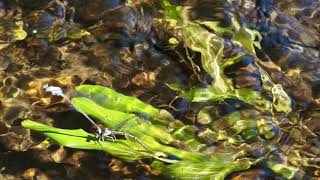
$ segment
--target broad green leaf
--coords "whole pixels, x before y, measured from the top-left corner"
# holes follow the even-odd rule
[[[227,161],[219,158],[213,157],[215,158],[209,158],[204,161],[196,163],[194,162],[182,161],[169,165],[165,165],[160,162],[156,162],[151,166],[161,171],[161,173],[173,179],[202,179],[223,180],[229,173],[236,171],[244,170],[250,168],[251,162],[247,160]]]
[[[22,126],[26,128],[34,130],[38,132],[42,133],[51,139],[64,146],[72,148],[94,150],[100,150],[111,154],[117,157],[130,160],[137,160],[145,158],[152,158],[161,159],[169,162],[171,161],[165,157],[172,156],[179,158],[177,159],[182,159],[193,162],[200,162],[204,159],[206,159],[206,154],[205,156],[197,152],[193,152],[193,153],[160,144],[155,141],[150,137],[140,139],[152,151],[147,150],[137,142],[131,139],[126,140],[122,139],[100,141],[92,134],[86,132],[81,129],[71,130],[56,128],[52,127],[29,120],[22,121]],[[136,127],[132,127],[132,129],[136,129]],[[132,133],[135,137],[137,135]],[[163,156],[161,158],[159,154]],[[138,128],[136,131],[138,132]]]
[[[81,129],[69,130],[52,127],[42,124],[30,120],[26,120],[22,122],[22,126],[29,129],[42,133],[51,139],[64,146],[72,148],[94,150],[99,150],[104,151],[118,157],[130,160],[136,160],[153,156],[151,152],[147,151],[138,143],[132,140],[128,139],[129,140],[118,139],[113,141],[111,140],[101,141],[96,138],[94,134],[87,133]]]
[[[97,104],[91,100],[87,98],[83,97],[76,97],[71,100],[79,107],[79,108],[87,114],[99,120],[108,127],[114,130],[119,131],[124,131],[134,135],[141,140],[148,139],[149,143],[154,142],[152,143],[160,142],[164,144],[181,144],[180,140],[190,140],[194,139],[194,132],[189,130],[189,135],[179,136],[179,131],[184,132],[185,126],[177,126],[177,128],[170,133],[174,134],[172,135],[165,131],[166,127],[158,126],[153,125],[149,120],[143,119],[133,114],[125,113],[120,111],[107,109]],[[195,150],[198,150],[202,145],[198,142],[194,142],[192,145],[194,146]],[[156,146],[158,144],[152,144],[152,146]],[[192,127],[193,131],[196,130]]]
[[[124,95],[113,90],[109,88],[97,85],[82,85],[75,88],[82,95],[87,97],[96,103],[103,107],[128,113],[144,113],[152,117],[156,117],[159,116],[160,110],[148,104],[147,104],[135,97],[129,96]]]
[[[163,143],[168,144],[175,141],[175,140],[172,136],[161,129],[155,127],[151,125],[150,121],[145,120],[140,118],[133,114],[130,114],[115,110],[108,109],[101,106],[89,99],[84,97],[76,97],[71,100],[77,105],[77,106],[87,114],[94,117],[100,121],[108,127],[114,130],[125,130],[130,133],[137,130],[131,127],[139,126],[138,131],[139,135],[146,134],[156,138]]]

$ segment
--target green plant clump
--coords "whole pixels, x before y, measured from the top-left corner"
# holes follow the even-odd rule
[[[81,129],[71,130],[56,128],[52,127],[29,120],[22,121],[22,126],[42,133],[54,141],[62,145],[67,147],[80,149],[99,150],[109,153],[117,157],[129,160],[137,160],[145,158],[154,158],[152,166],[168,177],[183,178],[197,177],[200,179],[222,179],[230,173],[236,171],[248,169],[254,163],[247,159],[227,160],[222,157],[198,152],[189,147],[187,142],[191,139],[182,140],[176,139],[172,134],[165,131],[166,127],[162,124],[137,116],[131,112],[155,113],[161,111],[143,102],[136,98],[124,95],[114,91],[112,89],[96,85],[84,85],[76,88],[82,96],[73,98],[72,101],[83,111],[90,116],[94,117],[106,126],[113,130],[126,132],[134,136],[143,142],[149,148],[146,149],[134,140],[128,139],[107,140],[103,141],[96,138],[94,134],[88,133]],[[194,143],[201,147],[203,145],[195,139],[193,139]],[[177,124],[176,128],[182,127]],[[99,101],[94,100],[98,97]],[[174,130],[179,132],[179,129]],[[91,99],[86,97],[93,97]]]

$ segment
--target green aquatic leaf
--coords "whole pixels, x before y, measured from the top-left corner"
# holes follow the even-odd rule
[[[277,163],[273,161],[267,161],[267,167],[269,168],[276,173],[287,179],[293,179],[299,170],[298,168],[291,167],[286,165]]]
[[[261,34],[257,31],[251,29],[244,26],[242,26],[233,18],[232,17],[232,22],[230,27],[221,27],[220,22],[212,21],[196,21],[200,24],[204,25],[215,32],[222,35],[228,33],[233,35],[232,39],[231,39],[233,43],[238,44],[244,48],[250,53],[256,54],[255,53],[255,47],[261,49],[260,42],[262,38]]]
[[[169,44],[175,45],[179,44],[179,42],[176,38],[172,37],[168,40]]]
[[[83,29],[73,28],[75,29],[70,29],[68,32],[67,37],[73,39],[79,39],[83,37],[84,36],[90,36],[91,34],[91,33]]]
[[[197,115],[197,123],[199,123],[201,125],[206,125],[210,124],[213,120],[213,119],[210,113],[210,109],[208,109],[202,108]]]
[[[272,139],[274,136],[275,138],[276,132],[273,130],[276,129],[275,123],[274,125],[271,121],[266,121],[266,120],[262,118],[258,120],[257,121],[257,125],[259,132],[259,134],[264,136],[265,139]]]
[[[65,23],[64,25],[53,26],[51,29],[49,34],[48,35],[48,40],[51,42],[57,41],[64,38],[77,39],[79,39],[85,36],[90,36],[91,34],[91,33],[85,30],[78,27],[78,24],[69,23]]]
[[[224,46],[222,38],[210,32],[198,25],[193,23],[189,23],[181,29],[182,38],[186,46],[194,51],[201,53],[201,63],[203,68],[210,76],[214,78],[214,82],[213,86],[221,93],[227,92],[230,88],[228,84],[227,79],[224,74],[221,70],[220,66],[222,65],[222,55]]]
[[[292,110],[292,105],[291,100],[287,93],[284,90],[281,84],[277,84],[273,86],[271,91],[273,96],[273,106],[277,112],[283,112],[287,114],[291,112]]]
[[[221,22],[215,21],[198,21],[196,22],[207,27],[212,30],[216,33],[218,34],[222,34],[228,32],[232,31],[231,30],[231,28],[229,27],[225,27],[221,26]]]
[[[143,146],[136,141],[129,139],[124,139],[108,140],[102,141],[97,139],[94,134],[87,133],[81,129],[77,129],[73,130],[63,129],[52,127],[39,123],[30,120],[26,120],[22,122],[22,126],[29,129],[42,133],[48,137],[52,140],[64,146],[77,149],[98,150],[106,152],[114,156],[125,159],[130,160],[137,160],[145,158],[155,158],[167,162],[176,162],[166,158],[170,155],[178,158],[193,162],[198,162],[205,159],[204,155],[196,152],[189,152],[172,147],[163,145],[154,141],[152,137],[143,138],[139,137],[144,143],[151,151],[146,150]],[[138,127],[130,127],[134,129]]]
[[[265,72],[262,68],[258,66],[260,70],[261,74],[261,77],[263,88],[264,89],[267,91],[271,92],[273,96],[272,105],[276,112],[284,112],[285,114],[289,114],[292,110],[292,103],[291,99],[287,93],[284,90],[281,84],[274,84],[267,72]]]
[[[151,125],[150,121],[142,119],[133,114],[123,112],[116,110],[108,109],[101,106],[95,102],[90,99],[83,97],[76,97],[71,100],[79,107],[79,108],[87,114],[99,120],[106,126],[114,130],[125,130],[126,132],[134,134],[138,136],[148,135],[152,137],[156,137],[159,141],[163,143],[168,144],[175,141],[175,140],[172,136],[161,129],[155,127]],[[137,127],[138,131],[131,127]]]
[[[168,0],[161,0],[160,5],[164,12],[165,18],[165,19],[170,20],[182,20],[186,17],[183,16],[183,8],[180,6],[175,5],[171,4]]]
[[[190,88],[192,89],[187,90],[180,86],[179,85],[167,84],[168,87],[173,90],[178,92],[179,96],[184,98],[189,99],[194,102],[222,101],[229,98],[238,99],[246,103],[251,105],[255,108],[259,110],[272,112],[272,103],[262,97],[260,92],[252,90],[247,88],[237,89],[230,90],[224,93],[221,93],[219,88],[218,90],[215,86],[210,86],[206,88],[194,87]]]
[[[134,114],[127,113],[115,110],[108,109],[101,106],[89,99],[84,97],[76,97],[71,100],[80,108],[80,109],[90,116],[94,117],[100,121],[108,127],[114,130],[120,131],[124,131],[134,135],[142,140],[149,139],[149,145],[151,141],[152,142],[160,142],[164,144],[179,144],[180,140],[189,141],[193,140],[194,136],[195,128],[188,128],[187,134],[183,134],[186,136],[181,136],[179,132],[186,132],[186,125],[176,125],[174,130],[171,130],[172,135],[165,131],[166,127],[164,126],[158,126],[150,123],[152,122],[150,121],[139,117]],[[196,151],[204,145],[196,141],[192,143],[190,148]],[[153,139],[149,138],[153,136]],[[92,86],[93,88],[96,86]],[[185,144],[188,145],[188,143]]]
[[[56,27],[52,28],[51,32],[48,35],[48,40],[51,42],[57,41],[59,40],[67,37],[67,33],[65,28],[64,30],[64,28],[59,26],[60,27]]]
[[[246,49],[249,53],[251,53],[255,54],[255,47],[261,49],[260,42],[262,39],[262,37],[259,32],[245,27],[241,27],[239,31],[237,31],[234,35],[233,42],[240,45]]]
[[[25,39],[27,36],[27,32],[23,30],[23,24],[24,24],[22,20],[18,21],[15,22],[16,26],[13,30],[14,37],[14,41],[21,40]]]
[[[223,43],[223,39],[217,35],[208,31],[204,28],[194,23],[188,22],[183,28],[179,29],[181,32],[183,41],[186,46],[196,52],[200,52],[201,56],[201,63],[203,68],[210,76],[214,78],[213,83],[209,87],[205,88],[192,87],[190,90],[186,90],[179,86],[170,84],[169,83],[168,87],[174,90],[179,92],[179,95],[195,102],[218,101],[222,101],[228,98],[233,98],[241,100],[248,104],[252,105],[257,109],[272,112],[272,104],[261,96],[260,92],[255,91],[251,89],[241,88],[243,89],[233,89],[232,83],[230,79],[226,77],[223,71],[224,68],[233,64],[239,60],[245,53],[241,53],[234,57],[229,59],[224,64],[222,61],[222,55],[224,46]]]
[[[24,23],[22,20],[18,20],[13,22],[9,22],[3,21],[5,22],[0,22],[0,36],[1,34],[0,44],[7,44],[16,41],[22,40],[26,38],[27,37],[27,33],[23,28]]]
[[[223,180],[229,173],[236,171],[244,170],[250,168],[251,162],[247,160],[228,161],[215,157],[213,157],[198,163],[193,162],[183,161],[169,165],[165,165],[160,162],[153,162],[152,167],[159,170],[163,174],[173,179],[202,179]]]
[[[227,61],[223,64],[221,68],[224,69],[227,67],[228,67],[235,64],[236,63],[240,61],[241,61],[241,57],[247,54],[245,53],[239,53],[239,54],[231,58],[227,59]]]
[[[193,151],[199,151],[201,148],[207,146],[204,144],[202,144],[195,140],[197,129],[190,125],[185,125],[183,126],[178,128],[173,131],[170,132],[175,138],[180,140],[184,141],[187,146]]]
[[[80,93],[86,92],[84,93],[91,92],[86,95],[93,99],[92,100],[84,97],[76,97],[71,100],[81,109],[89,115],[98,119],[102,122],[108,127],[112,128],[120,128],[115,130],[120,130],[132,133],[139,137],[142,133],[151,137],[155,137],[157,141],[161,142],[165,144],[174,144],[179,143],[179,140],[183,140],[187,142],[192,142],[190,148],[196,151],[204,145],[196,141],[193,141],[194,137],[194,133],[188,133],[190,135],[180,136],[178,132],[184,132],[187,126],[178,124],[174,125],[175,128],[169,131],[173,134],[173,136],[164,130],[170,121],[167,121],[166,126],[162,126],[163,123],[159,124],[157,123],[161,120],[152,120],[155,118],[161,119],[163,116],[167,117],[167,115],[162,115],[162,111],[151,106],[145,103],[134,97],[126,96],[111,89],[104,87],[92,85],[88,85],[80,87]],[[128,111],[138,113],[144,113],[153,112],[147,109],[155,110],[157,117],[144,119],[139,117],[134,114],[127,113]],[[117,104],[116,103],[109,107],[109,103],[103,103],[101,102],[109,98],[109,101],[118,100],[117,102],[122,102]],[[139,132],[131,132],[135,131],[134,126],[139,126]],[[99,99],[101,101],[92,101],[95,99]],[[191,128],[194,129],[187,132],[195,131],[194,127]],[[171,128],[175,121],[170,124]],[[156,124],[151,125],[151,122]],[[133,108],[130,106],[136,106]],[[142,112],[138,111],[141,109]],[[88,90],[91,89],[92,91]]]
[[[42,124],[30,120],[26,120],[22,122],[22,126],[29,129],[42,133],[51,139],[60,144],[67,147],[79,149],[100,150],[121,158],[131,160],[136,160],[144,158],[153,157],[153,154],[145,149],[138,143],[132,140],[128,139],[129,140],[118,139],[113,141],[111,140],[101,141],[96,138],[94,134],[88,133],[81,129],[77,129],[73,130],[56,128]]]
[[[88,97],[98,104],[107,109],[116,110],[127,113],[135,113],[146,118],[148,118],[153,122],[159,124],[168,125],[168,119],[173,119],[173,116],[167,111],[162,109],[158,109],[149,104],[145,103],[137,98],[132,96],[127,96],[123,94],[117,92],[109,88],[97,85],[94,86],[90,85],[82,85],[75,88],[82,96]]]
[[[193,87],[187,90],[177,85],[167,84],[168,87],[178,92],[180,96],[192,100],[193,102],[222,101],[228,98],[236,98],[254,106],[257,109],[272,112],[272,104],[261,96],[259,92],[249,89],[234,89],[231,80],[225,76],[223,70],[224,68],[233,64],[239,60],[241,56],[245,55],[246,53],[240,53],[224,62],[222,61],[222,57],[224,46],[224,39],[218,35],[229,33],[233,34],[233,42],[243,46],[248,52],[255,53],[253,46],[260,47],[261,36],[258,32],[240,25],[235,18],[232,18],[232,22],[230,27],[221,27],[219,22],[209,21],[200,21],[192,22],[185,19],[183,27],[177,28],[178,34],[181,34],[181,38],[184,45],[192,50],[201,53],[201,63],[203,68],[214,80],[210,86],[206,88]],[[217,33],[210,32],[200,25],[208,26],[207,27]],[[168,7],[173,7],[169,2]],[[167,3],[167,1],[161,1]]]
[[[261,140],[259,128],[266,127],[260,124],[258,125],[256,114],[255,115],[256,110],[244,110],[241,112],[237,111],[233,113],[223,116],[223,117],[212,122],[210,125],[211,130],[207,130],[201,133],[201,136],[206,139],[210,142],[222,141],[226,141],[232,144],[241,144],[246,141],[250,140],[252,142],[256,142]],[[273,129],[269,129],[265,128],[263,131],[264,135],[273,132]],[[247,115],[252,115],[251,117]]]
[[[76,90],[83,96],[87,97],[96,103],[106,108],[121,111],[127,113],[144,113],[152,117],[156,117],[160,115],[160,110],[148,104],[147,104],[135,97],[129,96],[124,95],[113,90],[113,89],[97,85],[93,86],[94,85],[83,85],[76,87]]]

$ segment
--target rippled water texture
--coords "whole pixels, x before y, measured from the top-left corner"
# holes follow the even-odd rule
[[[134,0],[127,2],[123,0],[0,0],[0,179],[11,179],[36,177],[40,179],[52,178],[83,179],[121,179],[126,178],[143,179],[148,178],[153,179],[162,177],[149,167],[149,160],[134,162],[128,162],[97,151],[85,151],[65,148],[58,145],[40,144],[46,138],[21,127],[20,122],[25,119],[33,119],[56,127],[74,129],[81,128],[89,131],[93,130],[87,121],[61,98],[52,96],[43,91],[42,86],[47,83],[51,85],[62,87],[68,97],[75,96],[74,87],[83,84],[97,84],[110,87],[125,94],[138,97],[144,101],[160,108],[166,108],[177,118],[188,124],[196,124],[200,130],[212,122],[199,122],[195,116],[202,107],[206,107],[213,117],[221,118],[209,126],[224,128],[223,116],[238,110],[240,117],[249,117],[253,119],[264,115],[266,119],[276,118],[286,135],[286,139],[280,139],[279,149],[284,150],[296,147],[305,161],[296,163],[306,171],[305,177],[320,177],[320,111],[320,17],[320,2],[316,0],[289,0],[285,1],[265,0],[171,0],[175,4],[187,7],[186,15],[192,20],[219,21],[221,26],[228,26],[235,17],[242,25],[259,31],[262,36],[261,49],[255,49],[257,56],[244,56],[240,63],[225,70],[225,75],[231,78],[235,88],[247,87],[259,91],[263,89],[257,64],[267,72],[275,83],[280,83],[293,100],[294,112],[290,117],[281,116],[273,117],[249,109],[233,99],[220,104],[200,103],[191,104],[185,99],[175,99],[176,93],[167,87],[166,83],[173,83],[190,87],[194,85],[204,86],[213,80],[196,66],[200,66],[199,54],[190,52],[195,59],[191,64],[187,57],[185,47],[181,46],[173,47],[168,45],[169,36],[163,27],[156,24],[154,20],[162,15],[157,1],[149,0]],[[255,167],[247,171],[233,174],[227,178],[238,179],[265,179],[277,176],[262,167]],[[230,37],[224,35],[225,47],[222,57],[227,58],[244,50],[230,42]],[[312,166],[299,165],[305,163]]]

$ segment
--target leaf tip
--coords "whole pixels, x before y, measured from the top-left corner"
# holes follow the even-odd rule
[[[21,122],[21,124],[22,126],[27,128],[27,127],[31,126],[29,125],[33,123],[33,121],[28,119]]]

